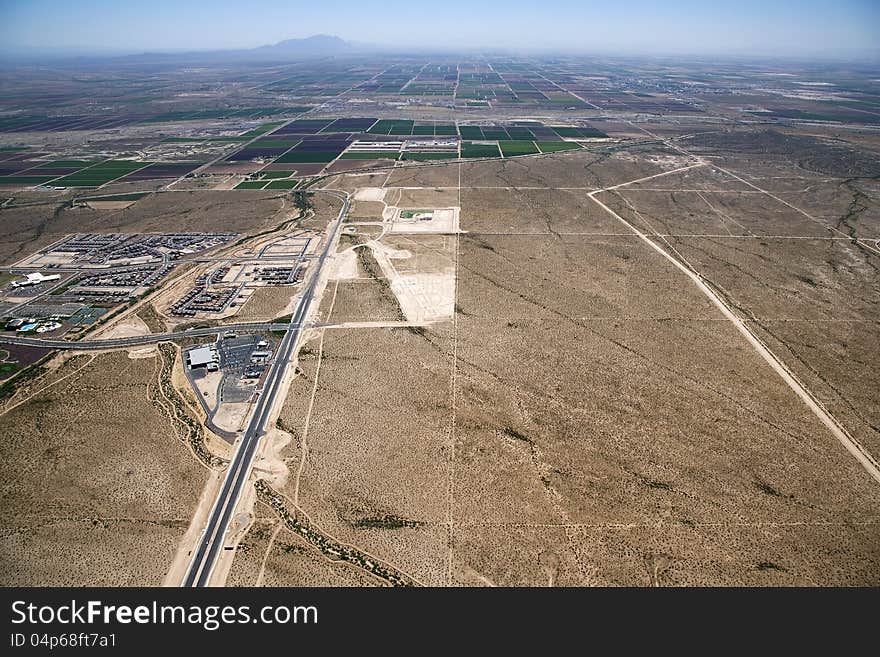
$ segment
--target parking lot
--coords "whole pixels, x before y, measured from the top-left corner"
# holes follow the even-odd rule
[[[220,368],[224,375],[220,385],[220,402],[243,402],[249,400],[262,377],[265,370],[265,364],[255,365],[252,361],[252,353],[257,352],[273,351],[274,345],[256,334],[250,334],[231,337],[223,337],[217,344],[220,361]],[[257,374],[254,378],[242,378],[246,374],[252,375]]]

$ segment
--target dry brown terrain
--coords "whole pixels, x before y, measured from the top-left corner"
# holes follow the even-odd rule
[[[321,322],[398,321],[404,318],[399,306],[385,279],[364,278],[359,280],[348,280],[335,282],[329,286],[320,309]],[[335,294],[335,301],[331,311],[331,304]]]
[[[226,586],[286,586],[289,581],[301,586],[376,586],[376,580],[362,573],[359,569],[344,563],[330,561],[306,546],[288,530],[280,526],[279,521],[265,504],[258,503],[255,508],[256,520],[238,547],[232,572],[226,582]]]
[[[322,188],[342,191],[347,192],[351,192],[358,188],[367,187],[381,187],[388,176],[393,170],[388,169],[383,171],[353,175],[341,175],[330,177]]]
[[[452,369],[449,325],[436,329],[327,329],[322,342],[317,338],[305,344],[298,372],[279,423],[295,437],[285,452],[290,474],[282,492],[292,509],[294,500],[320,531],[396,567],[423,584],[443,584],[445,576],[447,476],[450,430],[450,380]],[[281,585],[319,584],[327,561],[314,548],[303,552],[291,550],[283,556],[286,566],[274,583]],[[315,374],[320,363],[320,375],[315,388]],[[338,575],[324,583],[339,583]]]
[[[685,164],[685,159],[674,151],[656,146],[645,155],[638,155],[648,147],[633,145],[616,152],[613,148],[590,151],[579,151],[537,157],[488,161],[466,162],[461,165],[461,187],[527,187],[550,188],[580,188],[595,189],[646,176]]]
[[[423,166],[398,166],[388,177],[386,185],[390,187],[458,187],[458,165],[435,165]]]
[[[880,586],[880,75],[865,62],[671,57],[505,56],[501,52],[313,57],[302,67],[284,41],[245,62],[198,57],[79,58],[59,65],[10,60],[0,128],[0,255],[4,336],[97,338],[181,330],[180,341],[77,354],[10,339],[0,389],[0,585],[178,585],[204,529],[235,446],[207,429],[201,399],[225,401],[214,422],[240,431],[249,407],[228,386],[253,362],[245,344],[220,349],[223,371],[190,382],[180,363],[182,348],[214,341],[233,324],[293,316],[302,290],[315,290],[290,361],[254,385],[267,410],[249,471],[229,524],[204,539],[223,543],[210,583],[240,586]],[[141,275],[94,259],[101,285],[67,285],[75,275],[57,261],[39,264],[59,282],[19,291],[11,264],[72,232],[237,232],[225,245],[185,258],[139,298],[120,300]],[[304,236],[330,236],[335,242],[309,241],[304,284],[248,288],[245,307],[193,313],[174,305],[205,282],[257,280],[250,259],[281,265]],[[39,296],[51,292],[54,298],[108,310],[94,325]],[[17,335],[11,316],[35,324]],[[67,316],[56,328],[43,316]],[[330,224],[345,206],[344,226]],[[399,212],[434,208],[431,216]]]
[[[849,141],[782,132],[715,132],[687,127],[689,136],[674,143],[600,144],[578,153],[415,167],[329,178],[327,189],[386,188],[385,204],[409,207],[461,207],[459,235],[379,235],[378,227],[340,239],[339,252],[355,247],[347,261],[337,259],[319,306],[318,325],[307,334],[277,427],[293,436],[282,452],[287,474],[259,484],[253,523],[235,555],[227,584],[276,586],[447,585],[880,585],[880,486],[691,280],[589,193],[699,276],[785,364],[860,444],[880,457],[880,412],[875,344],[880,335],[877,190],[867,152]],[[73,360],[66,368],[84,367],[80,377],[53,371],[7,401],[5,471],[4,583],[155,583],[162,577],[204,481],[204,471],[148,396],[157,361],[116,354]],[[266,231],[294,209],[292,198],[266,192],[224,193],[192,192],[183,197],[182,229],[198,229],[210,214],[224,217],[216,230]],[[30,249],[77,223],[158,230],[179,213],[162,193],[113,212],[44,207],[9,250]],[[394,280],[455,269],[454,317],[408,327]],[[281,314],[291,291],[266,288],[246,305],[240,318],[261,319]],[[339,200],[314,196],[305,228],[323,229],[339,210]],[[351,219],[378,221],[384,205],[369,194],[353,204]],[[639,129],[669,138],[682,132],[647,121]],[[135,440],[123,427],[146,425],[158,429]],[[432,281],[424,298],[444,298]],[[52,563],[71,563],[66,580]],[[386,322],[392,327],[337,325]],[[155,552],[137,558],[147,542]]]
[[[848,205],[841,216],[826,208],[805,214],[766,194],[704,194],[698,199],[689,193],[631,192],[628,187],[615,196],[602,194],[602,200],[645,232],[675,233],[663,241],[705,278],[752,325],[757,334],[781,357],[874,457],[880,454],[880,408],[876,402],[877,368],[868,345],[875,341],[880,318],[880,278],[878,274],[878,254],[870,241],[855,243],[847,237],[871,231],[861,220],[868,212],[854,212]],[[784,194],[788,203],[807,203],[814,192]],[[874,207],[862,197],[866,211]],[[712,234],[700,236],[701,230]]]
[[[97,210],[84,206],[71,207],[68,201],[51,202],[33,206],[9,206],[0,208],[0,262],[8,263],[19,259],[55,241],[66,234],[80,232],[146,232],[229,231],[242,233],[270,228],[280,223],[279,212],[295,210],[289,200],[285,206],[279,192],[238,191],[234,194],[208,191],[188,191],[151,194],[122,210]]]
[[[627,233],[617,222],[586,196],[586,192],[579,190],[562,190],[507,188],[488,189],[466,188],[461,191],[462,207],[460,221],[463,229],[471,233],[484,234],[556,234],[587,234],[591,233],[606,234]]]
[[[385,203],[374,201],[354,201],[351,204],[347,219],[355,221],[359,220],[374,221],[381,220],[383,211],[385,208]]]
[[[76,358],[44,382],[33,396],[1,416],[3,482],[2,561],[0,576],[3,585],[159,585],[191,516],[207,475],[167,419],[151,401],[157,379],[158,358],[131,359],[123,352]]]
[[[266,286],[255,289],[244,305],[231,319],[236,322],[267,321],[282,316],[293,299],[300,291],[300,286]]]
[[[398,321],[404,319],[400,305],[387,279],[383,274],[370,246],[363,243],[364,238],[344,236],[340,242],[340,249],[353,248],[356,261],[356,278],[331,281],[326,289],[319,308],[320,321],[325,322],[378,321]]]
[[[574,166],[596,162],[585,186],[617,184],[695,163],[663,151],[650,155],[597,158],[584,154],[462,165],[461,216],[455,320],[422,329],[328,329],[307,344],[281,420],[295,438],[288,448],[287,502],[336,539],[378,557],[421,583],[463,585],[877,585],[880,581],[880,546],[877,535],[880,488],[700,291],[671,264],[580,190],[541,189],[547,161],[571,158]],[[877,381],[870,344],[876,330],[876,255],[846,240],[828,239],[829,209],[819,222],[715,169],[700,167],[599,195],[627,220],[694,265],[861,441],[876,450]],[[320,578],[319,565],[297,553],[279,584],[294,585]],[[369,295],[329,285],[322,304],[336,291],[334,311],[361,305]],[[506,189],[477,189],[491,180]],[[432,168],[456,173],[456,165]]]

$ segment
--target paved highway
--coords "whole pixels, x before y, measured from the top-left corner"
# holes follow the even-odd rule
[[[328,230],[326,243],[311,272],[311,277],[279,345],[273,362],[251,419],[238,445],[226,473],[220,492],[210,513],[206,528],[201,535],[182,585],[188,587],[202,587],[208,584],[218,554],[223,545],[229,522],[244,486],[248,479],[253,461],[276,397],[281,389],[283,380],[296,347],[320,278],[321,270],[330,251],[349,205],[348,196],[341,193],[333,193],[343,200],[343,206],[336,220]]]
[[[0,333],[0,344],[10,344],[66,350],[99,350],[129,347],[173,340],[188,337],[210,335],[228,331],[285,331],[289,329],[289,324],[264,323],[240,323],[206,328],[197,328],[185,331],[150,334],[121,338],[97,340],[69,341],[21,337],[14,334],[4,335]]]

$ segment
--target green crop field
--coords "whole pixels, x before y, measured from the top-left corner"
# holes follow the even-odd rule
[[[560,136],[563,137],[572,138],[576,138],[580,136],[579,129],[574,127],[568,127],[556,126],[551,128]]]
[[[560,141],[537,141],[536,144],[542,153],[548,153],[579,149],[579,145],[575,143]]]
[[[44,183],[45,182],[52,179],[52,176],[0,176],[0,185],[10,185],[27,186]]]
[[[80,197],[76,200],[86,202],[93,201],[97,202],[102,201],[135,201],[147,196],[148,192],[133,192],[135,193],[122,194],[94,197]]]
[[[59,186],[75,187],[80,186],[99,186],[128,174],[153,163],[147,162],[119,161],[108,160],[59,179],[55,184]]]
[[[506,127],[507,132],[512,140],[527,140],[529,141],[534,140],[534,134],[528,128],[520,127]]]
[[[483,139],[490,140],[508,140],[509,136],[506,130],[501,129],[489,128],[482,128],[483,135]]]
[[[483,139],[483,132],[481,128],[477,126],[459,126],[459,131],[462,139]]]
[[[263,181],[245,181],[238,184],[234,189],[262,189],[267,183],[265,180]]]
[[[378,120],[367,132],[372,134],[391,135],[397,135],[408,136],[412,134],[414,123],[412,120]]]
[[[560,136],[566,138],[597,138],[608,137],[605,133],[594,128],[588,127],[577,127],[555,126],[550,127]]]
[[[456,159],[459,155],[455,152],[404,152],[401,156],[401,160],[418,161],[424,161],[446,159]]]
[[[499,146],[504,156],[507,157],[519,155],[534,154],[538,153],[539,150],[532,141],[517,141],[499,141]]]
[[[461,157],[466,158],[493,157],[499,157],[500,153],[497,146],[494,144],[478,144],[467,141],[461,142]]]
[[[412,131],[414,127],[411,123],[405,122],[395,122],[389,130],[388,134],[393,136],[395,135],[404,136],[408,136],[412,135]]]
[[[270,182],[264,189],[291,189],[298,186],[299,180],[279,180]]]

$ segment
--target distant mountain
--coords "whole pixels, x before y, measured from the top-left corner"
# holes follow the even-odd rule
[[[292,58],[323,56],[329,56],[348,53],[354,49],[352,44],[336,36],[322,34],[298,39],[288,39],[272,45],[268,45],[240,52],[261,56]]]
[[[287,39],[274,44],[245,49],[228,49],[197,51],[157,51],[137,53],[120,53],[89,51],[62,50],[54,51],[5,51],[0,45],[0,60],[11,59],[40,61],[45,60],[68,60],[80,62],[121,61],[137,64],[153,64],[165,66],[172,64],[203,64],[207,65],[218,62],[242,61],[253,62],[279,62],[348,55],[358,52],[373,51],[374,47],[348,42],[336,36],[320,34],[304,38]]]
[[[155,54],[154,56],[204,63],[219,61],[278,62],[347,55],[363,49],[336,36],[322,34],[303,38],[288,39],[275,44],[246,49],[231,49],[171,54]]]

